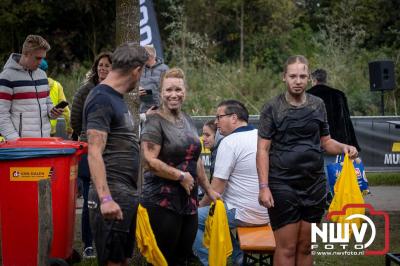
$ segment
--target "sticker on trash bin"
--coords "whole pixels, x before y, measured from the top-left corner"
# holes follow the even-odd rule
[[[37,181],[51,178],[52,173],[51,168],[53,167],[10,167],[10,181]]]

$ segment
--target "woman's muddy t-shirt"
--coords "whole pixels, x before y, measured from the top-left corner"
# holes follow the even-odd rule
[[[197,163],[201,150],[201,146],[197,130],[191,118],[185,114],[178,124],[173,123],[163,117],[159,114],[154,114],[148,116],[143,129],[141,140],[162,146],[158,158],[159,159],[170,166],[189,173],[194,177],[195,185],[189,197],[179,181],[171,180],[157,176],[150,170],[145,171],[144,176],[144,182],[142,196],[142,202],[145,204],[154,204],[171,210],[180,214],[196,214],[198,205],[197,192],[198,188]]]
[[[320,137],[329,135],[329,128],[324,104],[321,99],[310,94],[306,94],[306,101],[304,105],[297,107],[290,105],[286,100],[283,93],[265,104],[260,115],[259,134],[261,138],[271,140],[271,146],[269,154],[269,178],[274,178],[286,180],[294,180],[303,178],[316,179],[323,176],[323,151],[321,146]]]

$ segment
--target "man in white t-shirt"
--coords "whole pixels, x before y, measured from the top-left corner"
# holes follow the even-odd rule
[[[269,223],[269,219],[267,209],[260,206],[258,202],[258,197],[259,185],[256,164],[257,140],[257,129],[248,124],[249,115],[247,109],[241,102],[234,100],[227,100],[222,102],[218,105],[216,119],[215,121],[220,132],[225,137],[221,142],[219,146],[211,185],[213,189],[221,194],[226,207],[229,226],[231,229],[241,226],[259,226]],[[201,201],[198,213],[199,224],[195,242],[193,246],[194,252],[199,258],[203,265],[208,265],[208,251],[203,245],[203,238],[205,226],[205,221],[208,215],[210,200],[206,195]],[[234,265],[241,264],[243,256],[237,240],[232,237],[233,250],[232,259]]]

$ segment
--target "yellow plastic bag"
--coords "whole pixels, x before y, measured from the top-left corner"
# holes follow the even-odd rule
[[[231,255],[233,250],[232,245],[228,221],[224,204],[221,200],[217,200],[215,206],[213,202],[210,207],[210,211],[205,224],[205,231],[203,241],[204,246],[209,249],[209,266],[216,266],[227,265],[227,258]]]
[[[353,164],[349,158],[347,153],[345,157],[342,170],[338,179],[335,184],[334,189],[335,194],[331,204],[329,208],[329,212],[338,211],[342,211],[344,206],[348,204],[364,204],[364,200],[358,184],[356,172]],[[331,222],[342,223],[342,229],[344,229],[344,223],[349,223],[349,222],[357,224],[358,229],[361,224],[361,219],[359,218],[352,219],[351,221],[346,220],[347,217],[354,214],[365,214],[365,208],[352,208],[354,207],[346,209],[346,214],[340,215],[335,215],[331,216]],[[352,231],[350,226],[350,235],[351,237]],[[344,230],[341,231],[344,233]]]
[[[136,229],[136,237],[137,245],[142,255],[146,258],[147,262],[153,265],[158,266],[166,266],[168,265],[162,253],[158,247],[155,237],[150,224],[148,214],[146,209],[139,204],[137,212]]]

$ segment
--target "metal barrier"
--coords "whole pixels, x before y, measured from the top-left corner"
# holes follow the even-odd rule
[[[362,150],[360,155],[364,163],[366,171],[371,172],[400,172],[400,116],[356,116],[351,117],[359,144]],[[204,123],[215,118],[214,116],[194,116],[193,119],[200,135],[204,124]],[[67,139],[67,135],[65,131],[65,122],[63,118],[58,118],[57,131],[56,135]],[[258,129],[259,121],[259,115],[251,115],[248,121]]]

